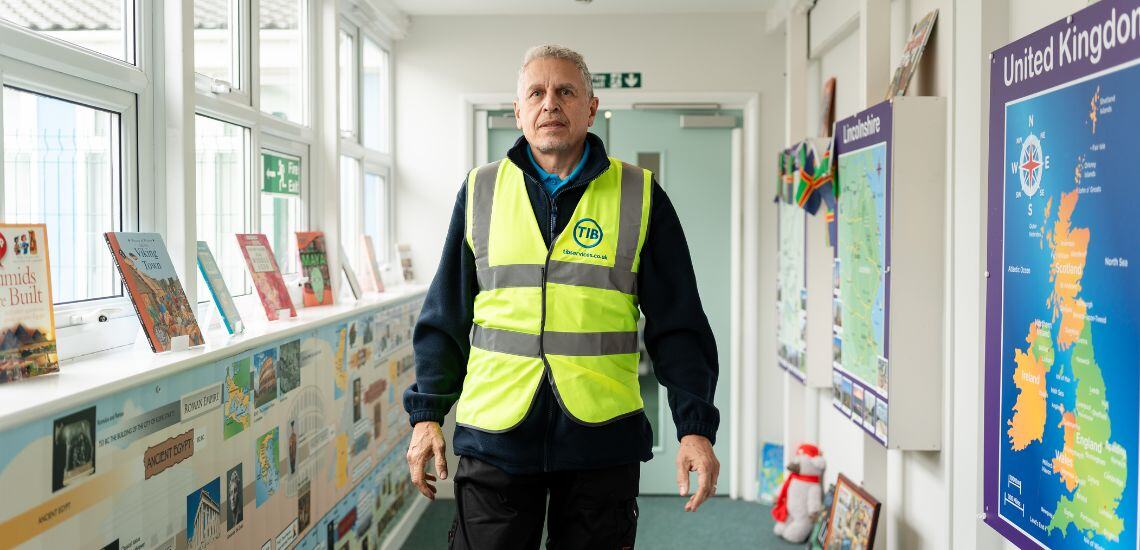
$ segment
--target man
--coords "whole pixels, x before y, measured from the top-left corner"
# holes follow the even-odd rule
[[[452,548],[537,548],[547,518],[549,548],[632,548],[635,536],[640,462],[651,459],[652,434],[639,392],[637,376],[639,307],[646,317],[644,339],[658,378],[666,387],[681,444],[676,461],[680,495],[688,495],[690,472],[698,472],[698,489],[683,507],[693,512],[713,493],[720,466],[711,448],[720,419],[713,400],[718,370],[715,342],[699,299],[691,260],[677,214],[649,172],[607,157],[601,139],[587,132],[599,110],[588,69],[579,53],[549,44],[527,51],[520,72],[515,112],[522,136],[503,160],[471,171],[459,192],[440,264],[414,332],[417,381],[405,392],[404,403],[414,429],[407,456],[413,484],[428,498],[434,499],[436,478],[423,470],[433,459],[438,479],[446,479],[445,443],[439,423],[458,400],[454,444],[460,460],[455,481],[457,513],[449,538]]]

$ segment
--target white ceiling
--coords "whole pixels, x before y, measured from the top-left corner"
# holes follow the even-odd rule
[[[389,0],[407,15],[553,15],[576,14],[582,15],[599,14],[666,14],[762,12],[774,6],[781,4],[781,0],[594,0],[587,5],[573,0]]]

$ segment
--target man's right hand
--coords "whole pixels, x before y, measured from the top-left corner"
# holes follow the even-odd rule
[[[406,457],[411,476],[411,481],[425,497],[434,500],[436,489],[430,482],[434,482],[437,478],[424,471],[430,459],[434,457],[435,469],[440,480],[447,479],[447,467],[445,453],[446,447],[440,424],[436,422],[425,421],[417,423],[414,427]]]

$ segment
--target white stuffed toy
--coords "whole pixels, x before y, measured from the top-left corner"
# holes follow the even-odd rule
[[[792,543],[803,543],[809,538],[815,521],[822,508],[822,492],[821,477],[826,467],[826,462],[816,446],[807,444],[800,445],[788,466],[789,473],[782,487],[772,514],[776,522],[773,533]]]

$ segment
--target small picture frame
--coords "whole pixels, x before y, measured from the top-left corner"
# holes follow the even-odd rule
[[[835,549],[852,550],[872,550],[874,542],[877,521],[881,505],[878,501],[862,488],[840,473],[828,516],[825,541],[823,545],[825,550]]]

